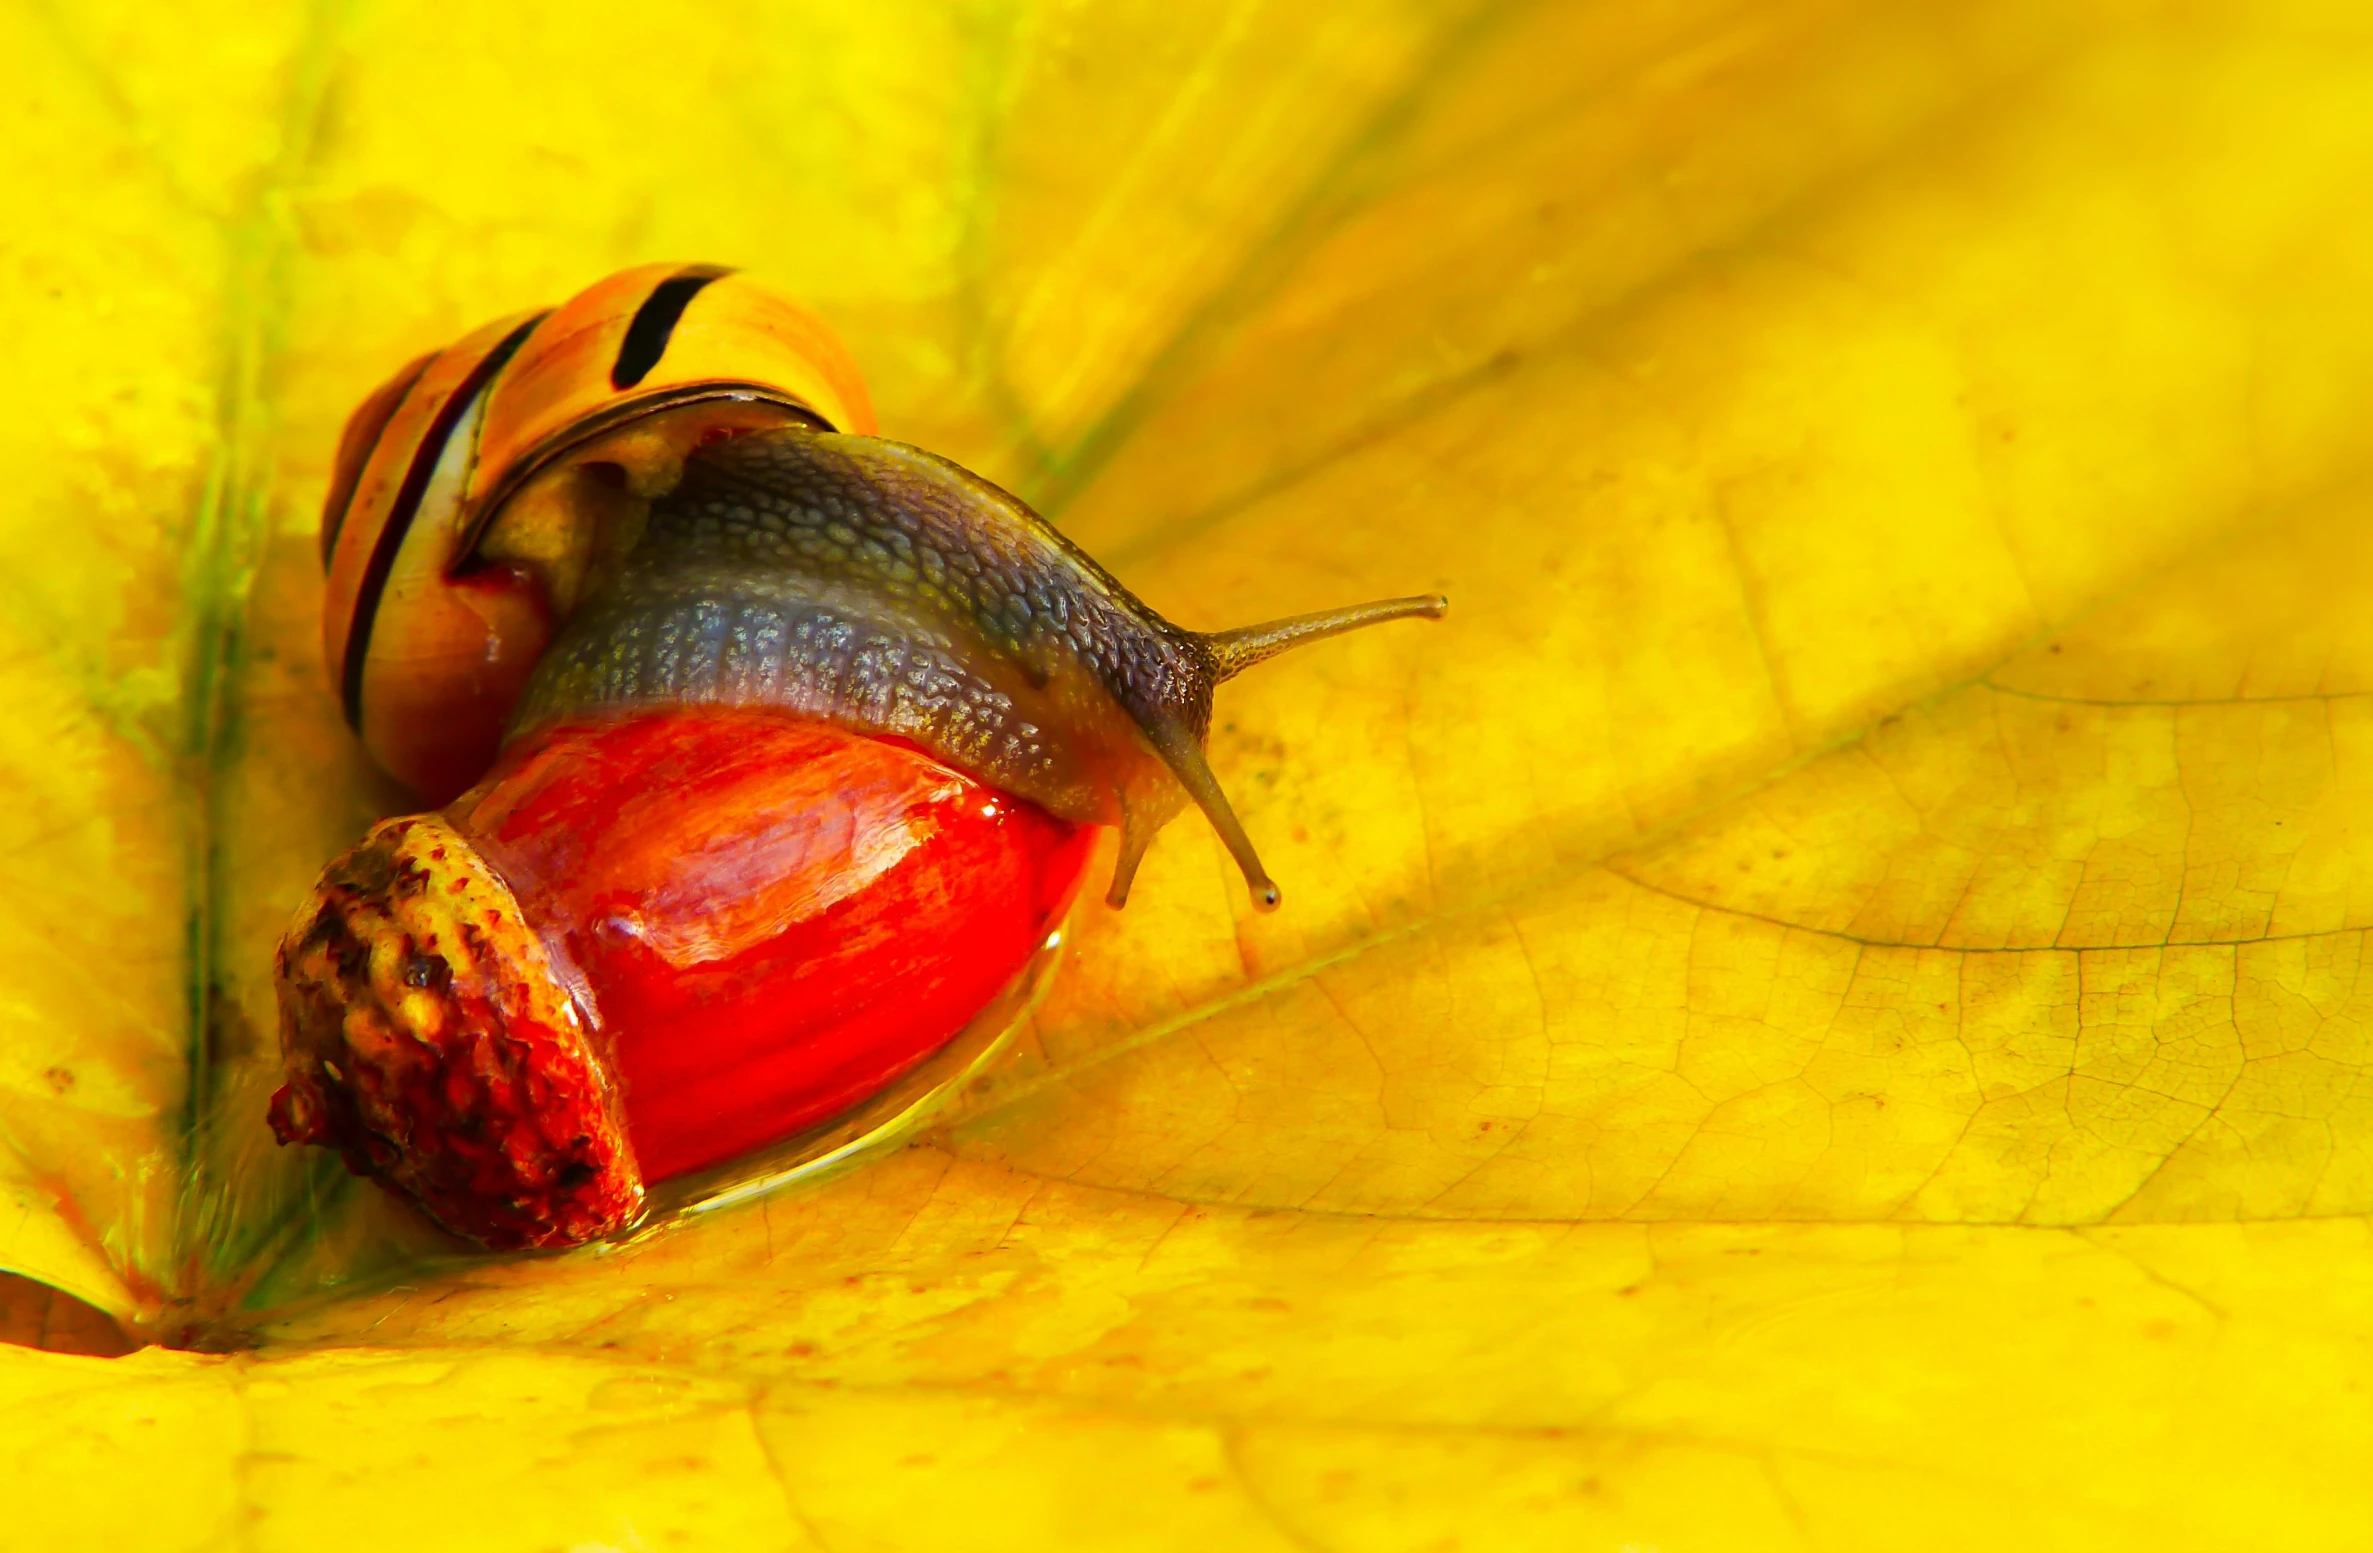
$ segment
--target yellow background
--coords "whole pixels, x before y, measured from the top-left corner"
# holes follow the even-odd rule
[[[0,1546],[121,1548],[1622,1550],[2357,1547],[2373,1532],[2373,817],[2373,204],[2373,21],[2357,3],[1776,0],[950,5],[45,3],[0,8],[9,95],[0,155],[0,1263],[182,1343],[112,1359],[0,1346]],[[399,798],[367,776],[320,682],[311,527],[344,411],[391,367],[481,321],[655,258],[749,264],[813,303],[866,365],[886,426],[1020,491],[1176,620],[1200,628],[1438,587],[1453,616],[1311,649],[1227,689],[1212,754],[1288,900],[1263,918],[1198,820],[1166,832],[1125,915],[1091,908],[1018,1056],[940,1133],[852,1173],[620,1251],[431,1264],[400,1212],[269,1143],[270,942],[321,861]]]

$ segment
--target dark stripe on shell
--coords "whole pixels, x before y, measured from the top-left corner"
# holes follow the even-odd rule
[[[644,380],[663,358],[673,333],[694,296],[711,283],[733,272],[729,268],[710,265],[689,266],[661,282],[645,300],[630,322],[609,376],[614,389],[632,388]]]
[[[362,718],[361,692],[375,618],[393,566],[438,464],[459,423],[488,384],[550,312],[524,320],[476,365],[441,407],[413,457],[384,527],[378,535],[357,592],[353,620],[348,632],[341,678],[342,702],[349,725],[360,731]]]
[[[334,468],[333,481],[324,503],[320,539],[321,561],[327,572],[361,478],[391,421],[438,353],[432,352],[417,359],[383,385],[354,412],[342,434]]]

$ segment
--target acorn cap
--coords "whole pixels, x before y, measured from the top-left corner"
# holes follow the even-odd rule
[[[497,1249],[577,1244],[631,1224],[644,1208],[644,1182],[624,1125],[617,1086],[545,943],[528,923],[510,888],[461,834],[437,814],[386,820],[327,869],[280,946],[276,966],[288,1083],[273,1096],[269,1118],[279,1140],[337,1147],[354,1173],[381,1178],[410,1196],[445,1227]]]

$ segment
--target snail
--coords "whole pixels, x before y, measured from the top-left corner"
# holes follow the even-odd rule
[[[1286,648],[1388,620],[1444,613],[1440,595],[1393,599],[1203,635],[1169,624],[1019,500],[944,458],[879,437],[860,375],[823,324],[745,275],[714,266],[648,266],[609,277],[553,311],[498,321],[401,370],[353,412],[340,443],[322,520],[325,661],[344,712],[375,760],[435,810],[386,820],[327,869],[282,941],[276,964],[286,1078],[268,1113],[279,1140],[326,1145],[457,1233],[494,1248],[577,1245],[634,1224],[652,1185],[762,1149],[842,1113],[922,1063],[1014,984],[1070,908],[1100,826],[1121,833],[1106,901],[1121,907],[1152,836],[1191,801],[1209,818],[1263,910],[1280,897],[1203,756],[1215,686]]]

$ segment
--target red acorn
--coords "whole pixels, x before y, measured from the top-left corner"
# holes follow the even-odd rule
[[[650,1184],[763,1149],[857,1107],[912,1071],[1007,994],[1068,909],[1098,824],[1122,830],[1109,902],[1119,906],[1150,836],[1191,798],[1219,829],[1264,907],[1278,897],[1201,755],[1216,683],[1288,646],[1386,619],[1442,613],[1439,597],[1395,600],[1208,636],[1166,623],[1014,498],[931,454],[830,428],[870,422],[855,375],[818,325],[744,281],[703,269],[627,272],[548,316],[483,331],[374,394],[349,425],[325,521],[330,659],[349,715],[384,764],[436,796],[484,776],[440,813],[388,820],[330,868],[281,947],[279,971],[288,1080],[270,1109],[280,1140],[330,1145],[458,1232],[495,1247],[575,1244],[634,1223]]]
[[[332,868],[280,957],[292,1078],[271,1109],[281,1139],[341,1147],[353,1167],[401,1186],[447,1226],[491,1246],[570,1244],[632,1223],[650,1184],[731,1159],[836,1115],[916,1067],[1020,974],[1070,904],[1094,834],[986,787],[919,751],[762,706],[635,713],[559,723],[507,748],[494,773],[441,814],[390,819]]]

